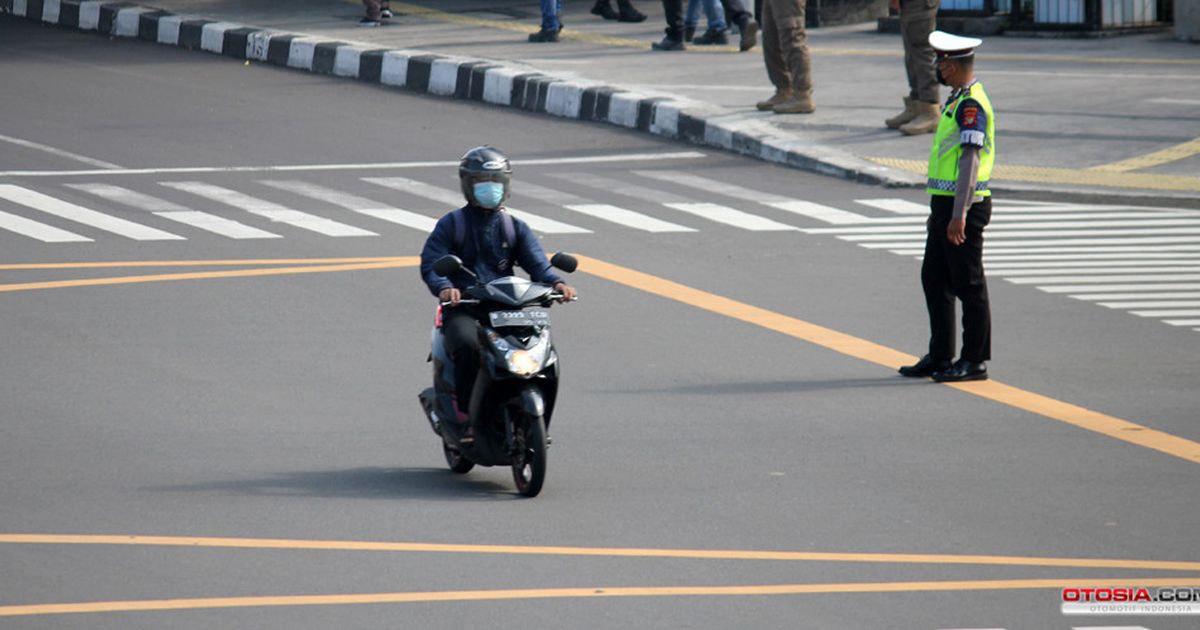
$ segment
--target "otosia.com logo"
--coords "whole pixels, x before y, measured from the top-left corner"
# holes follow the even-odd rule
[[[1062,614],[1067,615],[1200,615],[1200,588],[1176,588],[1164,587],[1153,589],[1134,587],[1097,587],[1093,588],[1063,588],[1062,593]]]

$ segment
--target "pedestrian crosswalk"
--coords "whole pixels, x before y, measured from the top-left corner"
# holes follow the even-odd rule
[[[217,183],[195,180],[102,179],[94,178],[0,184],[0,244],[11,237],[53,244],[92,243],[111,239],[156,242],[182,241],[208,238],[246,240],[310,237],[363,238],[428,234],[442,214],[463,202],[455,180],[431,182],[411,176],[356,177],[318,183],[301,178],[245,178]],[[725,182],[695,172],[668,169],[611,171],[608,175],[575,170],[568,168],[524,176],[514,184],[512,212],[541,234],[586,236],[623,230],[679,238],[715,230],[806,235],[835,238],[866,248],[919,259],[923,255],[928,210],[925,202],[895,196],[820,202],[757,190],[743,182]],[[985,262],[990,277],[1178,326],[1200,330],[1200,208],[997,200],[986,235]]]

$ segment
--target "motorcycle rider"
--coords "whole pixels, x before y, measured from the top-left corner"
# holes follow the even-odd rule
[[[508,156],[491,146],[480,146],[470,150],[461,158],[458,169],[461,189],[468,205],[447,214],[440,219],[426,241],[421,254],[420,273],[432,294],[450,307],[443,309],[442,330],[446,347],[455,363],[456,396],[455,411],[460,425],[468,419],[468,406],[479,364],[479,338],[480,324],[470,309],[459,306],[463,290],[477,283],[486,283],[501,277],[514,275],[514,263],[521,266],[534,282],[550,284],[569,301],[577,295],[575,289],[568,285],[554,272],[536,236],[526,223],[508,213],[503,205],[510,195],[512,169]],[[478,281],[462,271],[448,278],[438,275],[433,268],[437,259],[452,253],[462,259],[464,268],[473,271]],[[470,442],[470,433],[462,437],[462,443]]]

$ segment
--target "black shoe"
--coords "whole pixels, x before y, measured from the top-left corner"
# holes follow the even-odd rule
[[[973,362],[960,359],[950,367],[934,373],[932,376],[935,381],[942,382],[958,382],[965,381],[984,380],[988,379],[986,362]]]
[[[618,6],[619,10],[618,17],[619,22],[638,23],[644,21],[647,17],[635,8],[629,0],[618,0]]]
[[[899,373],[904,376],[909,377],[928,377],[939,371],[945,370],[951,367],[951,362],[948,360],[934,360],[928,355],[924,355],[916,364],[909,366],[903,366],[899,368]]]
[[[754,20],[747,17],[738,25],[740,34],[739,50],[743,52],[747,51],[755,47],[758,42],[758,38],[759,24]]]
[[[554,30],[548,30],[543,28],[536,33],[533,33],[528,36],[528,41],[534,43],[550,43],[559,41],[559,33],[562,29]]]
[[[601,17],[606,20],[616,20],[619,18],[619,14],[613,9],[609,0],[597,0],[590,12]]]
[[[664,37],[663,41],[652,43],[652,49],[659,51],[681,51],[686,50],[686,46],[683,41],[670,38],[671,37]]]
[[[728,45],[728,38],[725,32],[721,30],[710,29],[693,40],[693,43],[697,45]]]
[[[685,27],[684,36],[684,42],[692,42],[694,38],[696,27]]]

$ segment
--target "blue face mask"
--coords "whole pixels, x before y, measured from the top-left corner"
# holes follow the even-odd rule
[[[479,205],[484,208],[489,209],[495,209],[499,207],[504,197],[504,184],[497,182],[481,182],[473,184],[473,195]]]

